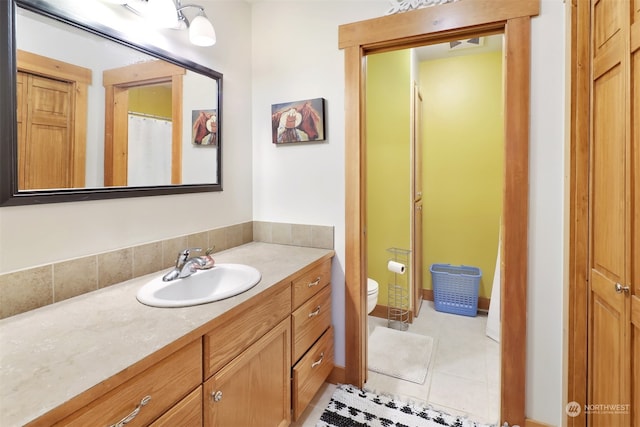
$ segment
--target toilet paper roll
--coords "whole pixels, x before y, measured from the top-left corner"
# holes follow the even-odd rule
[[[400,274],[404,274],[407,267],[403,264],[395,261],[390,260],[388,263],[388,270],[395,273]]]

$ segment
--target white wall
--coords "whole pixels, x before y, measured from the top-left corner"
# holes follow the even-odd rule
[[[564,416],[562,385],[566,380],[563,376],[562,334],[564,297],[563,290],[564,183],[565,65],[565,6],[562,0],[542,0],[540,16],[532,20],[532,47],[530,159],[529,269],[528,273],[527,368],[526,410],[528,417],[554,425],[560,425]]]
[[[252,215],[251,102],[251,6],[242,1],[224,1],[198,0],[204,6],[218,33],[218,43],[212,47],[195,49],[192,55],[205,65],[223,73],[223,139],[222,158],[223,192],[53,204],[0,208],[0,274],[43,264],[82,256],[251,220]]]
[[[254,220],[335,226],[335,251],[332,282],[333,322],[335,327],[336,365],[345,366],[344,308],[344,256],[345,252],[344,193],[344,69],[343,52],[338,49],[338,25],[383,15],[388,8],[388,1],[351,2],[347,1],[260,1],[253,4],[253,81],[253,104]],[[271,105],[317,97],[325,97],[326,142],[274,145],[271,141]]]
[[[253,5],[253,94],[254,220],[335,225],[336,259],[333,284],[334,324],[336,328],[336,364],[344,365],[344,96],[343,54],[337,47],[337,25],[383,15],[388,8],[389,2],[313,1],[298,2],[260,0]],[[541,15],[533,19],[532,37],[531,160],[529,285],[527,387],[527,417],[555,425],[560,424],[562,415],[562,294],[563,178],[564,8],[562,0],[541,0]],[[327,98],[328,140],[324,143],[275,147],[270,140],[270,104],[321,96]]]

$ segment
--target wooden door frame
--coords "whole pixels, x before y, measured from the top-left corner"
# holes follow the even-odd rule
[[[571,103],[570,107],[569,168],[569,215],[568,222],[569,230],[568,253],[568,313],[567,328],[568,332],[567,359],[567,402],[577,402],[581,405],[587,404],[587,368],[588,266],[589,229],[588,225],[590,125],[590,15],[590,2],[572,0],[570,15],[570,73],[571,77],[570,90]],[[586,414],[582,410],[576,417],[566,417],[568,427],[587,426]]]
[[[467,0],[456,2],[339,26],[339,47],[344,50],[345,64],[345,330],[346,341],[345,381],[363,387],[367,375],[366,280],[366,179],[364,116],[365,56],[370,53],[388,51],[453,40],[458,38],[505,32],[505,172],[503,202],[503,228],[502,301],[510,301],[501,305],[502,326],[501,347],[509,349],[509,358],[501,357],[501,410],[500,423],[525,425],[526,328],[527,296],[528,232],[529,100],[530,68],[530,18],[539,14],[540,0]]]
[[[70,133],[72,138],[71,154],[73,159],[71,163],[71,188],[85,188],[86,172],[87,119],[88,101],[88,87],[92,82],[92,70],[44,56],[18,49],[16,52],[17,70],[28,73],[67,82],[72,85],[72,104],[73,126]],[[27,172],[22,168],[18,169],[19,175]]]
[[[410,216],[411,226],[410,240],[411,254],[411,276],[410,280],[413,288],[411,292],[410,301],[410,310],[414,318],[418,316],[423,300],[423,265],[422,261],[418,262],[415,260],[423,257],[422,241],[423,237],[422,228],[422,202],[420,202],[420,232],[416,234],[416,219],[417,199],[422,200],[422,184],[420,184],[420,195],[416,190],[416,182],[422,181],[422,158],[423,148],[421,131],[422,129],[422,105],[423,99],[417,82],[413,79],[412,84],[410,121],[411,159],[411,185],[412,207]],[[416,167],[417,162],[420,164],[420,168]]]
[[[104,158],[104,186],[127,186],[128,141],[126,120],[128,111],[128,89],[135,87],[159,83],[170,82],[172,86],[172,131],[171,184],[176,185],[182,183],[182,151],[183,77],[186,72],[185,68],[160,60],[155,60],[103,71],[103,85],[105,89],[105,135]]]

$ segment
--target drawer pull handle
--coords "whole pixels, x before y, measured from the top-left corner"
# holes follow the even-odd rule
[[[151,396],[145,396],[135,408],[131,413],[118,422],[109,427],[121,427],[127,424],[133,420],[138,414],[142,408],[142,407],[147,405],[151,401]]]
[[[323,351],[320,355],[320,359],[319,359],[311,364],[311,367],[312,369],[321,364],[323,360],[324,356],[324,352]]]
[[[317,277],[315,281],[309,283],[308,286],[310,288],[316,286],[320,283],[321,277]]]
[[[309,313],[308,317],[311,318],[317,316],[320,312],[321,307],[319,304],[313,312]]]
[[[222,391],[218,390],[219,391],[213,392],[211,394],[214,401],[214,402],[218,402],[222,400],[223,395]]]

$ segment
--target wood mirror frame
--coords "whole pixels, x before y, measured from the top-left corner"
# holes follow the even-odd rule
[[[222,74],[187,59],[183,59],[172,53],[153,46],[137,44],[98,22],[75,22],[73,16],[50,5],[34,0],[9,0],[0,3],[0,57],[4,58],[0,66],[0,97],[3,101],[0,105],[0,128],[3,132],[0,136],[0,207],[9,206],[134,197],[217,191],[222,191],[222,143],[218,142],[217,160],[218,164],[216,182],[210,183],[148,186],[136,186],[73,188],[42,190],[19,190],[18,179],[19,170],[17,156],[16,80],[17,60],[15,29],[15,17],[17,6],[25,9],[65,23],[137,50],[168,62],[211,78],[217,80],[218,133],[222,134]],[[174,171],[173,182],[177,181]]]
[[[359,387],[363,387],[367,373],[367,303],[366,280],[366,173],[364,119],[365,58],[367,54],[408,48],[482,35],[504,33],[505,71],[504,101],[505,109],[504,129],[505,159],[503,199],[503,240],[501,301],[509,301],[501,305],[501,411],[499,424],[525,425],[526,333],[528,241],[530,69],[530,18],[539,14],[540,0],[462,0],[455,2],[339,26],[339,48],[344,50],[345,62],[345,247],[345,336],[350,338],[345,341],[346,358],[344,380]]]

